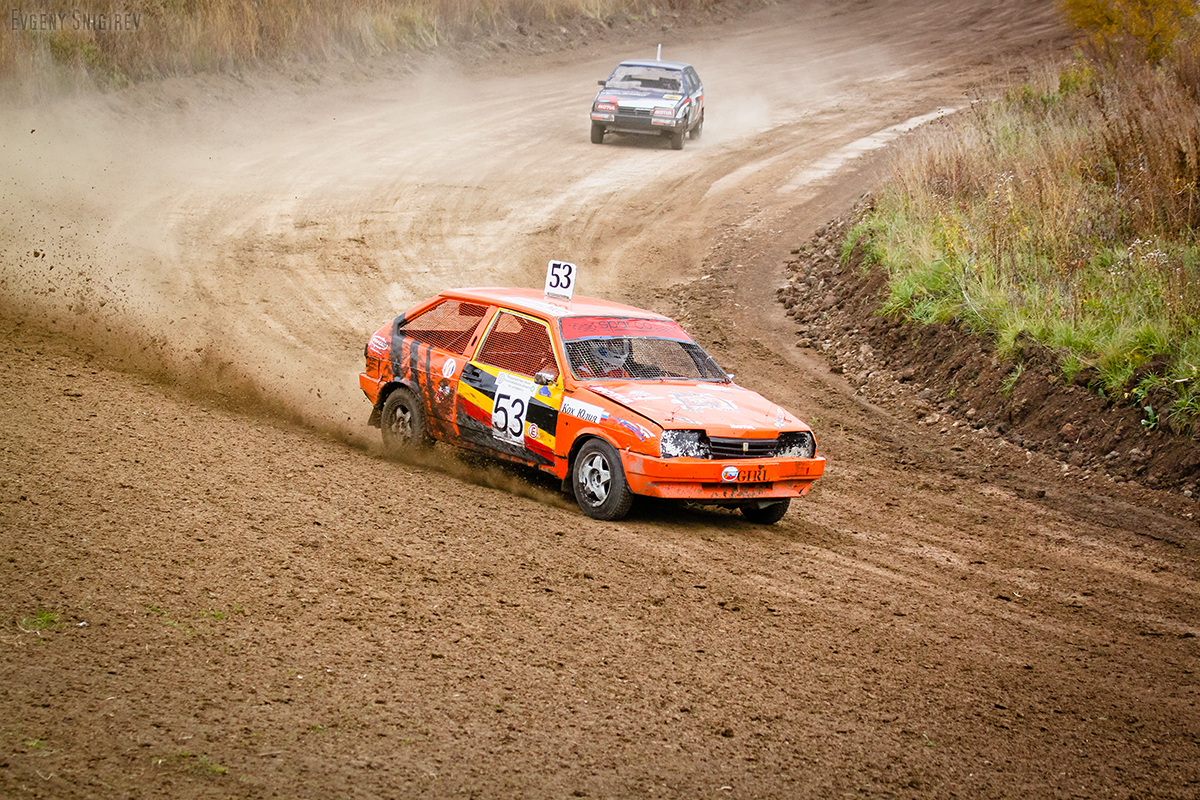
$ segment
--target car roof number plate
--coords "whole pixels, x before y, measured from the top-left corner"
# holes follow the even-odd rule
[[[575,264],[563,261],[551,260],[548,264],[545,282],[544,294],[548,297],[554,297],[570,301],[572,298],[576,282],[577,268]]]

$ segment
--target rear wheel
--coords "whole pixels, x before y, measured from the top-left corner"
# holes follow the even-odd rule
[[[590,517],[602,520],[616,520],[625,516],[631,507],[633,496],[623,472],[619,454],[609,443],[601,439],[591,439],[583,445],[574,462],[572,484],[575,497],[582,511]]]
[[[594,144],[602,144],[605,133],[605,129],[604,126],[596,122],[592,122],[591,127],[591,142]]]
[[[427,448],[432,444],[426,423],[424,410],[411,391],[405,388],[397,388],[388,397],[384,404],[381,414],[380,425],[384,449],[387,455],[394,456]]]
[[[740,507],[741,512],[748,521],[759,524],[774,524],[784,517],[790,505],[790,498],[761,505],[751,503],[745,504]]]
[[[689,135],[692,140],[699,140],[701,137],[704,121],[703,111],[700,118],[690,132]]]

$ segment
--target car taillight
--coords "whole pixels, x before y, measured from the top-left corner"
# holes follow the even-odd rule
[[[617,112],[617,103],[608,101],[603,101],[595,103],[595,110],[600,111]]]

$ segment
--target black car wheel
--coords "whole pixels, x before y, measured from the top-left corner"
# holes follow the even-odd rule
[[[591,439],[583,445],[575,460],[572,481],[575,498],[583,512],[590,517],[602,520],[616,520],[625,516],[631,507],[633,496],[623,472],[619,454],[608,442],[600,439]]]
[[[424,410],[411,391],[404,388],[397,388],[388,397],[383,406],[380,422],[381,433],[385,452],[391,456],[426,448],[433,444],[427,429]]]
[[[591,142],[595,144],[601,144],[604,138],[605,130],[604,126],[596,122],[592,122],[591,127]]]
[[[689,135],[692,140],[699,140],[701,137],[704,121],[703,111],[700,117],[696,124],[691,130]]]
[[[741,512],[748,521],[759,524],[773,524],[779,521],[786,513],[790,505],[790,499],[784,499],[777,502],[773,502],[762,506],[755,504],[745,504],[740,507]]]
[[[675,150],[682,150],[684,145],[684,135],[685,131],[682,128],[671,134],[671,147]]]

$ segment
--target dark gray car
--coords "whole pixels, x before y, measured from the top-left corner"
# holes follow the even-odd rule
[[[699,139],[704,121],[704,93],[702,83],[694,67],[686,63],[647,59],[625,61],[619,64],[607,80],[599,82],[602,87],[591,106],[591,142],[602,144],[605,134],[610,132],[654,135],[669,137],[673,149],[682,149],[685,135]]]

